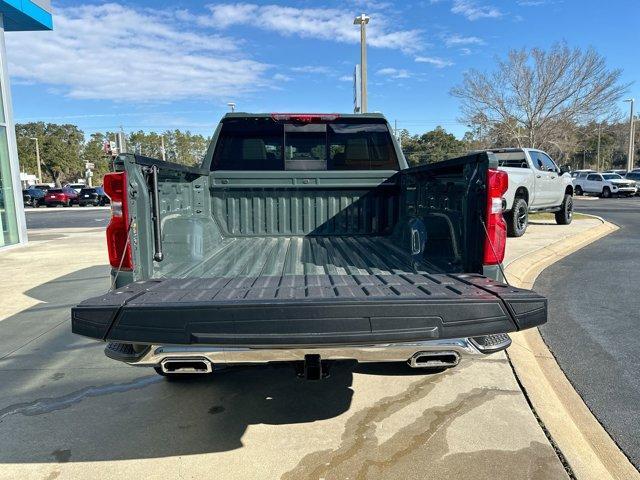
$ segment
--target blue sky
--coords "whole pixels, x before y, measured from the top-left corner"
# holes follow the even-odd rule
[[[456,0],[390,1],[385,0],[212,2],[208,1],[122,1],[66,0],[54,2],[54,32],[6,33],[15,118],[19,122],[39,120],[77,124],[86,132],[113,130],[122,125],[125,130],[159,130],[179,128],[210,135],[229,101],[236,102],[240,111],[273,112],[352,112],[352,71],[359,58],[359,30],[351,21],[359,12],[369,13],[369,111],[382,111],[390,121],[417,134],[441,125],[460,137],[467,128],[458,122],[458,102],[448,91],[461,80],[463,72],[471,68],[488,70],[512,48],[546,47],[563,40],[570,46],[593,47],[607,58],[610,68],[623,68],[623,82],[634,82],[628,94],[640,99],[640,67],[639,54],[640,0]]]

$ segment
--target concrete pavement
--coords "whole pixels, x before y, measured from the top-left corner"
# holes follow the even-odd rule
[[[148,478],[394,478],[567,479],[566,472],[529,407],[504,353],[463,363],[458,369],[428,375],[399,365],[357,365],[347,362],[336,365],[329,380],[307,383],[296,378],[291,367],[237,367],[225,369],[210,379],[179,383],[169,382],[145,370],[125,366],[104,358],[101,344],[71,335],[68,318],[69,305],[109,288],[102,232],[85,228],[31,232],[32,244],[0,254],[0,269],[12,272],[0,280],[1,310],[0,319],[0,478],[115,478],[138,475]],[[583,222],[574,222],[573,227],[533,226],[527,236],[509,241],[509,256],[522,255],[526,241],[538,245],[541,236],[557,237],[563,229],[583,229]]]

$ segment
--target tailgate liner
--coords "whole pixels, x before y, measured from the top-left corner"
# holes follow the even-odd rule
[[[105,340],[138,343],[231,345],[236,346],[270,346],[380,343],[416,341],[438,338],[454,338],[508,332],[546,323],[547,305],[545,298],[533,292],[504,285],[479,275],[456,275],[413,273],[379,275],[294,275],[243,277],[177,278],[136,282],[98,297],[86,300],[72,309],[72,329],[74,333]]]

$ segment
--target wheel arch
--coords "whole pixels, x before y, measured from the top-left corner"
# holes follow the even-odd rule
[[[523,186],[519,186],[521,187],[518,187],[514,195],[514,199],[519,198],[523,198],[529,205],[529,192],[527,188]]]

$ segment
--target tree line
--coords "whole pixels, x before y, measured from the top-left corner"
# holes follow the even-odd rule
[[[569,165],[573,169],[591,168],[601,170],[614,168],[627,169],[629,133],[629,123],[624,122],[605,122],[601,123],[591,122],[585,125],[573,125],[566,131],[571,133],[563,144],[552,144],[544,148],[560,165]],[[519,145],[510,138],[497,135],[479,135],[473,131],[467,131],[461,139],[448,132],[443,127],[439,126],[425,133],[412,135],[405,129],[399,130],[398,135],[404,155],[410,165],[435,162],[463,155],[472,151],[495,148],[514,147],[529,147],[526,143]],[[635,158],[640,160],[640,148],[635,147]]]
[[[17,147],[21,171],[31,173],[37,172],[36,144],[34,138],[38,139],[43,178],[45,183],[53,183],[58,187],[65,183],[70,183],[85,177],[85,163],[95,164],[93,180],[94,185],[101,185],[103,176],[112,169],[112,158],[104,149],[104,142],[115,141],[116,132],[96,132],[86,137],[83,131],[76,125],[39,122],[16,124]],[[156,158],[162,158],[162,147],[164,143],[165,160],[188,165],[198,165],[207,148],[209,139],[202,135],[176,129],[160,133],[139,131],[126,134],[127,151]]]

